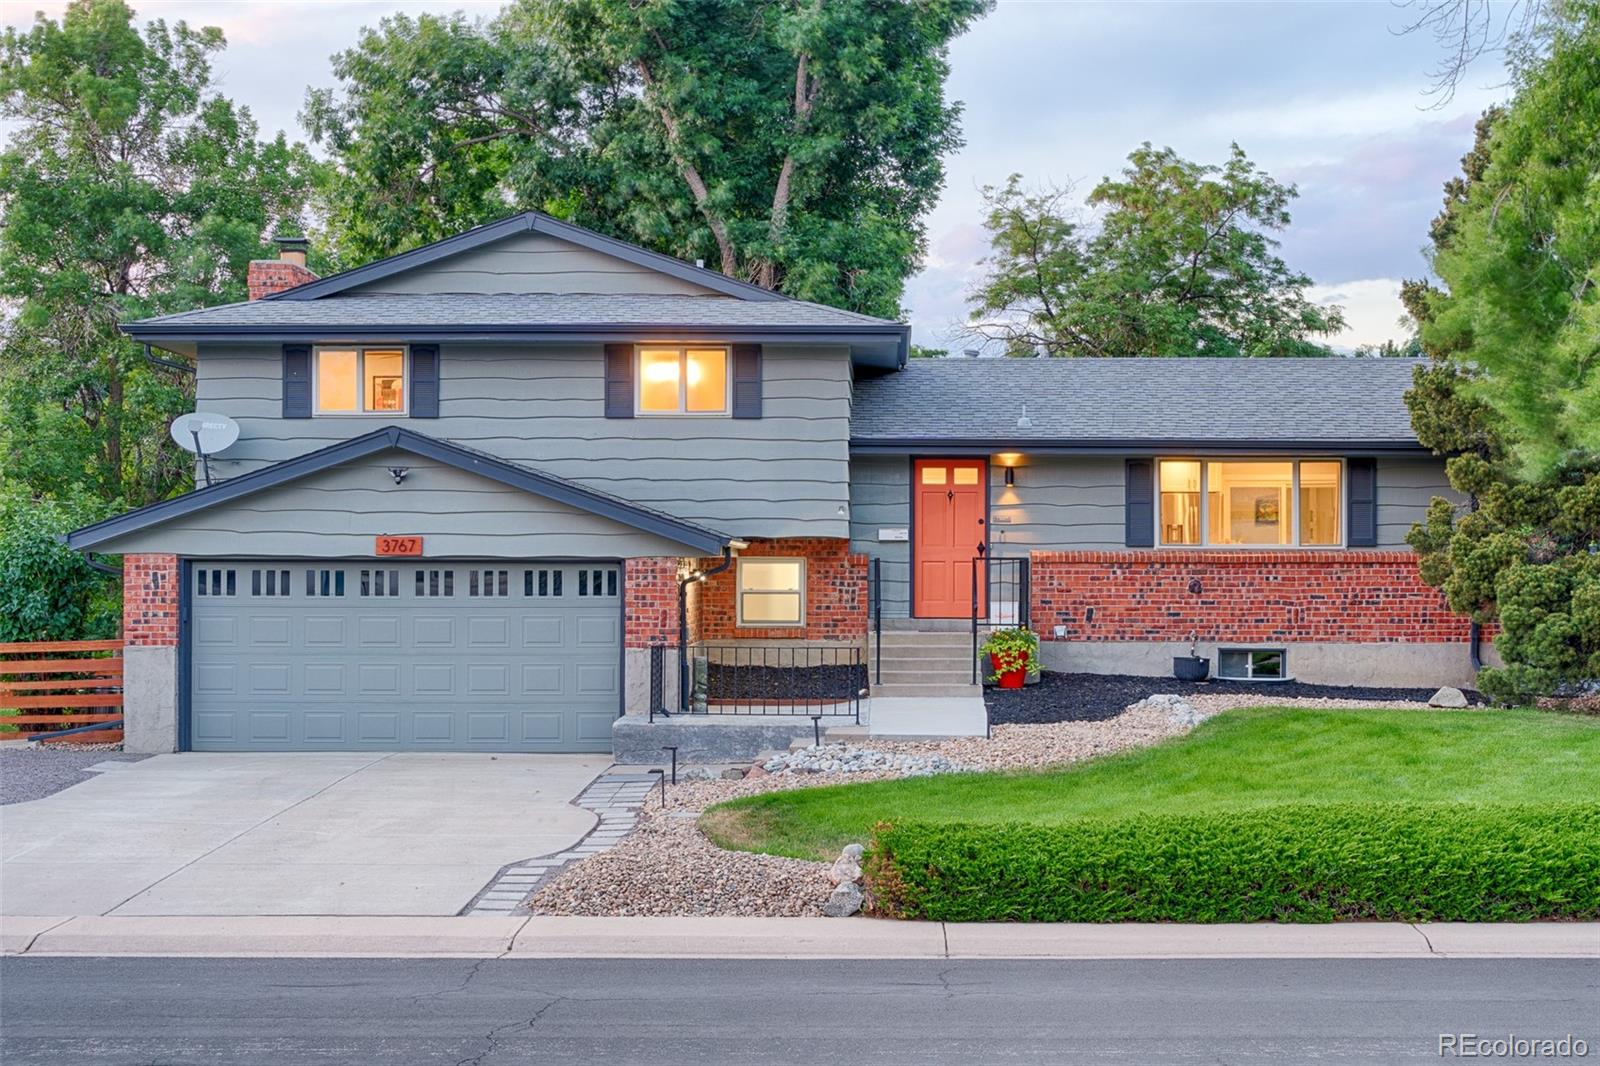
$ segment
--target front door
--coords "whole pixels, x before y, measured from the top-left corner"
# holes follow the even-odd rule
[[[986,461],[975,459],[924,459],[914,463],[914,616],[926,618],[954,618],[971,616],[973,588],[973,559],[987,551],[986,524]],[[980,613],[985,609],[983,588],[978,589]]]

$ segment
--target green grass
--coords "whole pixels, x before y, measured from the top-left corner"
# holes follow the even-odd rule
[[[1493,807],[1562,802],[1592,802],[1600,793],[1600,720],[1528,710],[1403,711],[1264,709],[1234,711],[1210,720],[1184,738],[1046,773],[963,774],[797,790],[745,798],[712,808],[702,818],[702,827],[721,846],[797,857],[832,859],[844,843],[868,841],[877,822],[1059,825],[1077,820],[1118,821],[1138,815],[1183,815],[1299,804],[1411,804],[1466,803]]]

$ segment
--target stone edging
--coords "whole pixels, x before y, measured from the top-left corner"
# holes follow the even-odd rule
[[[614,768],[600,775],[585,788],[573,802],[576,806],[596,812],[599,822],[570,848],[553,854],[519,861],[505,866],[458,914],[464,916],[512,917],[524,901],[546,882],[570,864],[607,851],[633,830],[638,813],[658,779],[656,775],[617,772]]]

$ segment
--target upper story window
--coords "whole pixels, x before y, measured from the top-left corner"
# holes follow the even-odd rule
[[[320,414],[406,413],[408,396],[405,349],[394,347],[330,347],[318,347],[314,352],[315,412]]]
[[[1171,459],[1159,461],[1158,539],[1162,546],[1284,547],[1291,546],[1340,546],[1344,541],[1343,494],[1344,472],[1341,460],[1218,460]]]
[[[643,346],[638,351],[638,362],[636,411],[642,415],[717,415],[729,413],[729,351],[725,348],[694,346]]]

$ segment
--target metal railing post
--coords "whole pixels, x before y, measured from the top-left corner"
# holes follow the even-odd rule
[[[983,560],[979,558],[973,560],[972,567],[971,596],[971,629],[972,651],[972,684],[978,684],[978,615],[979,611],[978,574],[979,568]]]

